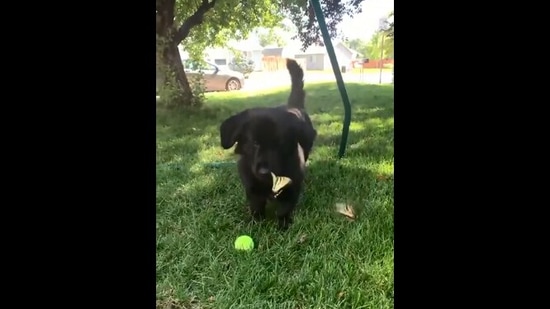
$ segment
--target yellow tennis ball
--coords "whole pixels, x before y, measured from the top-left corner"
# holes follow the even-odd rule
[[[235,249],[240,250],[250,251],[251,250],[254,248],[254,244],[253,240],[250,236],[244,235],[238,236],[234,243]]]

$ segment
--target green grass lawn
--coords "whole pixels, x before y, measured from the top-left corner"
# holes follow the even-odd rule
[[[346,85],[353,111],[346,157],[338,161],[337,156],[343,117],[343,107],[336,83],[307,84],[307,107],[319,135],[310,159],[304,194],[295,214],[294,223],[287,232],[280,232],[272,215],[263,223],[251,223],[235,165],[208,166],[207,163],[236,160],[231,150],[223,150],[220,145],[218,129],[220,122],[232,113],[254,106],[274,106],[286,101],[289,87],[258,93],[251,92],[215,93],[206,94],[208,101],[200,112],[185,113],[157,108],[157,308],[356,308],[381,309],[394,307],[393,264],[394,260],[393,241],[393,123],[393,85],[371,85],[350,83]],[[243,234],[251,235],[257,247],[249,254],[233,250],[234,238]],[[341,202],[354,206],[358,215],[354,222],[334,212],[334,204]]]

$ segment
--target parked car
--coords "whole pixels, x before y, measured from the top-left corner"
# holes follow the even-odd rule
[[[231,91],[240,90],[244,85],[245,78],[243,74],[225,67],[221,67],[211,62],[197,62],[189,59],[183,61],[185,72],[191,84],[201,70],[204,75],[204,85],[206,91]]]
[[[228,67],[232,70],[243,73],[244,77],[247,79],[254,70],[254,62],[251,60],[243,60],[245,59],[239,60],[235,59],[229,63]]]

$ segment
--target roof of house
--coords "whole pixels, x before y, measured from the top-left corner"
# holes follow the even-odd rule
[[[310,46],[304,51],[299,51],[298,55],[299,54],[305,55],[320,54],[327,54],[326,47],[322,46]]]
[[[363,54],[355,50],[348,47],[346,47],[347,49],[353,53],[357,54],[358,55],[362,56]]]
[[[301,51],[297,54],[302,55],[325,54],[328,54],[327,50],[325,46],[314,45],[307,48],[304,52]],[[346,49],[350,51],[350,53],[355,54],[362,55],[362,54],[346,46],[344,43],[340,42],[336,42],[332,44],[335,48],[337,46],[341,46]]]
[[[282,56],[283,52],[283,48],[282,47],[278,47],[276,48],[264,48],[262,52],[263,55],[266,56]]]

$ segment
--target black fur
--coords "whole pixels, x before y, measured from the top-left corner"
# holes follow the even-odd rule
[[[291,92],[286,105],[269,108],[254,108],[245,110],[226,119],[220,126],[220,134],[221,144],[224,149],[230,149],[236,142],[235,153],[240,155],[238,166],[239,175],[244,186],[247,199],[251,213],[255,219],[262,219],[265,215],[265,206],[268,199],[274,199],[278,204],[277,214],[279,227],[286,229],[292,221],[292,213],[299,199],[305,175],[305,165],[313,146],[317,134],[308,115],[304,109],[305,103],[305,95],[302,69],[295,60],[287,59],[287,66],[291,79]],[[273,197],[271,190],[272,182],[270,172],[291,178],[293,182],[277,198]]]

